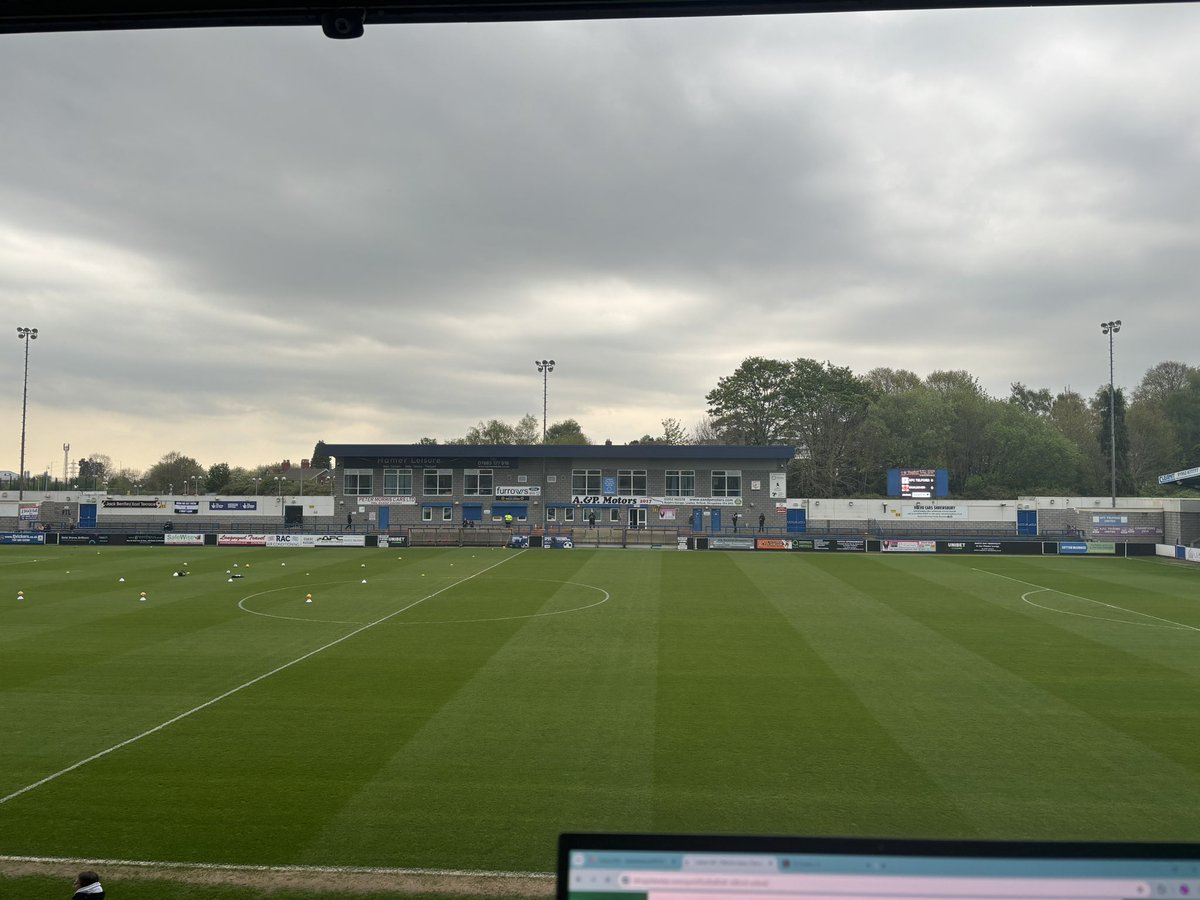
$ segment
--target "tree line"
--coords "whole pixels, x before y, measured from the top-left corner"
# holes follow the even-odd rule
[[[906,369],[876,368],[864,374],[827,362],[749,357],[706,394],[707,416],[689,430],[676,418],[663,419],[658,434],[645,433],[631,444],[792,444],[799,450],[788,471],[789,497],[884,496],[889,468],[946,468],[953,496],[967,498],[1012,497],[1021,495],[1102,496],[1109,494],[1112,453],[1116,454],[1118,494],[1200,496],[1200,492],[1160,486],[1156,476],[1200,464],[1200,368],[1174,360],[1150,367],[1128,399],[1124,389],[1101,385],[1089,397],[1069,388],[1057,392],[1013,382],[1009,397],[993,397],[965,370],[937,370],[924,377]],[[276,462],[247,469],[222,462],[206,467],[180,451],[170,451],[145,472],[115,468],[107,454],[94,454],[78,461],[78,475],[68,483],[50,483],[48,476],[28,479],[25,486],[105,488],[111,493],[328,494],[330,458],[324,441],[316,441],[307,474]],[[493,418],[470,427],[462,436],[442,441],[424,436],[418,444],[531,445],[544,442],[540,421],[531,413],[512,423]],[[583,445],[592,443],[575,417],[548,424],[544,443]]]
[[[1200,495],[1159,486],[1157,475],[1200,464],[1200,368],[1169,360],[1149,369],[1127,402],[1124,390],[1100,386],[1089,398],[1069,388],[1057,393],[1013,382],[1008,398],[991,397],[968,371],[936,371],[923,378],[907,369],[876,368],[861,376],[847,368],[805,359],[785,361],[754,357],[744,360],[733,374],[723,377],[706,397],[713,428],[726,443],[793,443],[801,451],[788,472],[789,496],[885,496],[888,468],[946,468],[953,495],[966,498],[1011,497],[1021,495],[1108,495],[1114,448],[1119,495]]]

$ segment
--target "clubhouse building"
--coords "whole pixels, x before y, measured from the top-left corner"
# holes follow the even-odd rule
[[[794,446],[672,445],[424,445],[338,444],[326,446],[336,462],[335,499],[349,520],[383,530],[414,525],[479,526],[509,522],[549,529],[597,526],[636,528],[658,525],[688,527],[697,532],[722,532],[738,524],[747,531],[757,529],[760,515],[766,527],[779,529],[786,521],[786,468],[795,455]]]

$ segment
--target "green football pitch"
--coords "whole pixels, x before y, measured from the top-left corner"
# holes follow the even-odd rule
[[[256,865],[399,867],[512,872],[550,872],[558,832],[588,830],[1200,841],[1200,569],[1158,560],[590,550],[314,550],[10,547],[0,552],[0,853],[6,856]]]

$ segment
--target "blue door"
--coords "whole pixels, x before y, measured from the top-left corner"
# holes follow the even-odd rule
[[[799,509],[787,509],[787,515],[786,528],[788,532],[801,533],[806,532],[806,510],[801,508]]]
[[[1038,532],[1038,512],[1035,508],[1034,510],[1017,510],[1017,535],[1036,535]]]
[[[482,521],[482,504],[463,504],[463,521],[468,522],[466,521],[478,523]]]
[[[692,512],[692,528],[693,532],[703,532],[703,510],[699,508],[694,508]]]
[[[390,507],[382,506],[378,510],[378,528],[381,530],[387,530],[390,526]]]
[[[79,506],[79,518],[78,527],[92,529],[97,528],[97,507],[95,503],[81,503]]]
[[[715,533],[721,531],[721,512],[719,508],[714,508],[711,512],[711,530]]]

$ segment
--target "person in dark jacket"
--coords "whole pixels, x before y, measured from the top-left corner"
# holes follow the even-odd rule
[[[99,875],[95,871],[86,870],[79,873],[74,883],[74,892],[72,900],[104,900],[105,893],[100,881]]]

